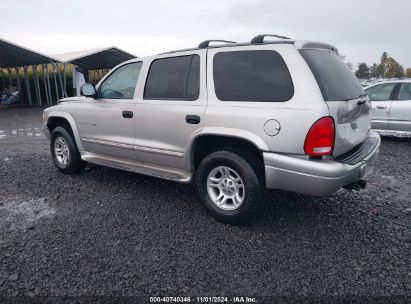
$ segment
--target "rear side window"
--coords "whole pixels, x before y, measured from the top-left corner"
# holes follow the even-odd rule
[[[411,102],[411,83],[401,83],[401,84],[398,95],[398,100],[410,100]]]
[[[294,89],[291,77],[287,67],[280,54],[274,51],[268,50],[257,50],[255,51],[244,51],[222,52],[218,53],[214,56],[213,67],[213,72],[215,91],[217,98],[222,101],[280,102],[287,101],[294,95]]]
[[[191,55],[189,56],[184,56],[158,59],[152,62],[147,78],[145,87],[144,96],[145,99],[178,100],[196,100],[199,95],[199,85],[200,63],[200,59],[198,55]]]
[[[308,64],[316,79],[325,101],[337,101],[355,99],[364,94],[364,90],[358,80],[349,68],[337,54],[328,50],[314,49],[302,49],[300,52],[302,56]]]

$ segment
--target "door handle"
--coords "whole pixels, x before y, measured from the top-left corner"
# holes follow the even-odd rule
[[[199,116],[195,115],[187,115],[186,118],[186,122],[189,124],[199,124],[201,120]]]
[[[133,116],[133,112],[131,111],[123,111],[122,114],[123,118],[132,118]]]
[[[377,105],[376,108],[379,109],[385,109],[388,107],[385,105]]]

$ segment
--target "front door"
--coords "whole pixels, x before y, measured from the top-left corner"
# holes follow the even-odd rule
[[[136,104],[134,100],[134,95],[138,78],[142,64],[141,61],[127,64],[121,66],[107,76],[97,89],[98,93],[97,98],[86,98],[83,104],[81,104],[77,111],[77,124],[81,141],[86,151],[111,156],[135,160],[135,154],[133,150],[134,137],[134,125]]]
[[[411,83],[400,83],[399,85],[398,94],[391,103],[391,107],[389,117],[389,130],[406,131],[411,132]]]
[[[372,107],[372,129],[379,129],[388,130],[388,122],[389,114],[392,98],[393,90],[396,84],[397,83],[387,83],[383,84],[379,84],[372,87],[366,89],[366,92],[369,96],[371,101]]]
[[[144,161],[146,166],[159,166],[186,169],[187,161],[186,153],[190,140],[195,133],[200,131],[202,127],[204,114],[207,102],[207,95],[205,82],[206,74],[206,50],[197,50],[190,52],[166,54],[147,63],[147,68],[144,73],[146,80],[145,87],[141,91],[136,106],[135,133],[135,148],[137,160]]]

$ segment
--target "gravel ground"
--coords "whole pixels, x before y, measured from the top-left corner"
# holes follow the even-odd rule
[[[43,297],[79,296],[206,295],[286,296],[315,298],[328,297],[386,297],[381,299],[411,299],[410,239],[411,213],[411,138],[387,136],[383,137],[379,160],[368,180],[368,187],[362,192],[340,191],[326,199],[274,191],[258,216],[247,225],[235,227],[218,223],[203,208],[192,186],[162,180],[98,166],[91,166],[81,175],[69,176],[58,173],[51,161],[46,137],[35,134],[41,123],[41,111],[37,109],[0,110],[0,295],[9,300],[16,296]]]

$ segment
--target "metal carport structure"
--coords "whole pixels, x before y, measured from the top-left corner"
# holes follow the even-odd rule
[[[16,78],[17,87],[20,92],[22,92],[22,88],[20,76],[20,71],[22,68],[24,77],[26,96],[30,106],[33,105],[32,93],[31,92],[30,81],[28,73],[28,69],[31,67],[32,71],[36,102],[38,105],[42,105],[41,92],[38,70],[38,66],[42,67],[44,87],[44,91],[48,104],[51,104],[51,89],[49,75],[48,64],[55,64],[52,58],[48,56],[19,45],[0,38],[0,72],[4,83],[5,79],[4,74],[6,70],[9,82],[9,86],[12,86],[13,79]],[[14,70],[15,75],[12,74]]]
[[[63,87],[64,92],[67,92],[66,81],[66,74],[68,64],[72,64],[83,68],[89,72],[92,71],[99,73],[99,71],[106,70],[110,69],[123,62],[138,57],[113,46],[112,46],[111,47],[66,53],[53,55],[51,56],[57,61],[63,63]]]
[[[4,88],[12,88],[15,81],[18,91],[23,92],[21,73],[23,71],[23,79],[25,84],[24,91],[30,106],[35,105],[51,105],[61,98],[67,97],[67,66],[70,64],[82,67],[88,71],[93,71],[100,79],[104,73],[115,66],[123,62],[138,57],[113,46],[105,48],[61,54],[52,56],[46,55],[0,38],[0,77],[3,83]],[[42,97],[44,97],[46,104],[44,104]],[[34,85],[34,91],[30,88]],[[50,81],[51,76],[54,82]],[[6,84],[8,78],[8,87]]]

